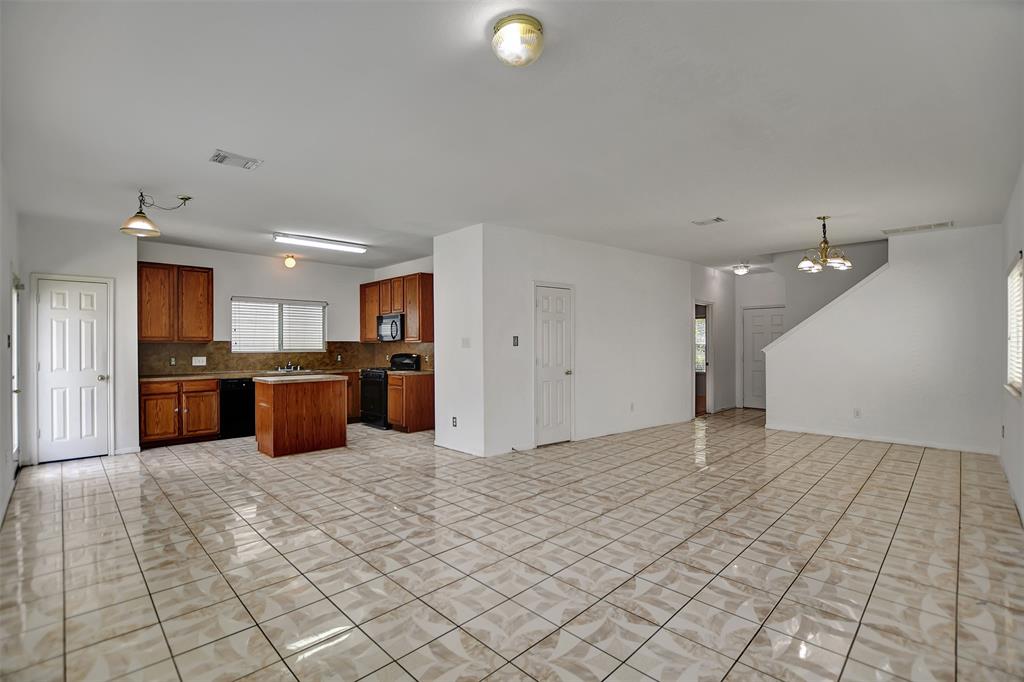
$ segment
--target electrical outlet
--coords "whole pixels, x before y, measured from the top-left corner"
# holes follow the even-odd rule
[[[172,356],[169,360],[169,365],[172,366],[176,366],[176,358]]]
[[[471,347],[471,341],[470,337],[461,337],[461,347],[465,349],[467,349]]]
[[[635,404],[634,402],[630,402],[630,412],[634,412],[635,410]]]
[[[456,427],[457,427],[457,417],[453,416],[452,419],[452,424],[453,428]]]
[[[518,334],[513,336],[513,341],[512,343],[513,347],[518,347],[519,343],[519,338]]]
[[[191,359],[192,366],[206,366],[207,362],[206,356],[193,356]]]
[[[857,408],[854,408],[853,413],[854,418],[858,419],[861,418],[861,410],[859,407],[855,407]]]
[[[341,354],[337,354],[336,359],[337,362],[342,362],[342,356]]]

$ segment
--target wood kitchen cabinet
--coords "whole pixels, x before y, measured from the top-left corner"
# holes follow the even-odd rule
[[[161,442],[173,441],[218,435],[220,428],[219,399],[219,382],[215,379],[145,382],[140,383],[140,442],[145,445]]]
[[[343,372],[348,380],[347,385],[347,421],[350,423],[361,421],[359,371]]]
[[[418,273],[410,275],[362,284],[360,288],[360,340],[364,342],[377,342],[377,315],[405,313],[404,341],[413,342],[433,342],[433,273]]]
[[[393,429],[410,432],[434,429],[434,374],[393,374],[388,374],[388,421]]]
[[[138,262],[138,341],[143,342],[208,342],[213,340],[213,269],[158,263]]]
[[[360,285],[360,341],[365,342],[374,342],[378,341],[377,332],[377,317],[380,313],[380,282],[371,282]]]

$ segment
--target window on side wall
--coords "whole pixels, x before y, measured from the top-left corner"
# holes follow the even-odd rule
[[[1008,315],[1007,320],[1007,385],[1018,397],[1022,394],[1022,354],[1022,342],[1024,342],[1024,281],[1024,260],[1019,258],[1008,275],[1007,284]]]

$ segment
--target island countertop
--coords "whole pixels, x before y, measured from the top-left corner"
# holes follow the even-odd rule
[[[254,377],[253,381],[257,383],[277,384],[288,383],[304,383],[323,382],[348,381],[347,377],[342,375],[322,374],[301,374],[299,375],[261,376]]]

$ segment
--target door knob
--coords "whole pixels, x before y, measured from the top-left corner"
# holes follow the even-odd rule
[[[567,369],[566,371],[565,369],[565,375],[572,375],[573,371],[571,369]]]
[[[105,375],[101,374],[97,376],[97,380],[101,382],[105,381],[108,379],[108,375]]]

